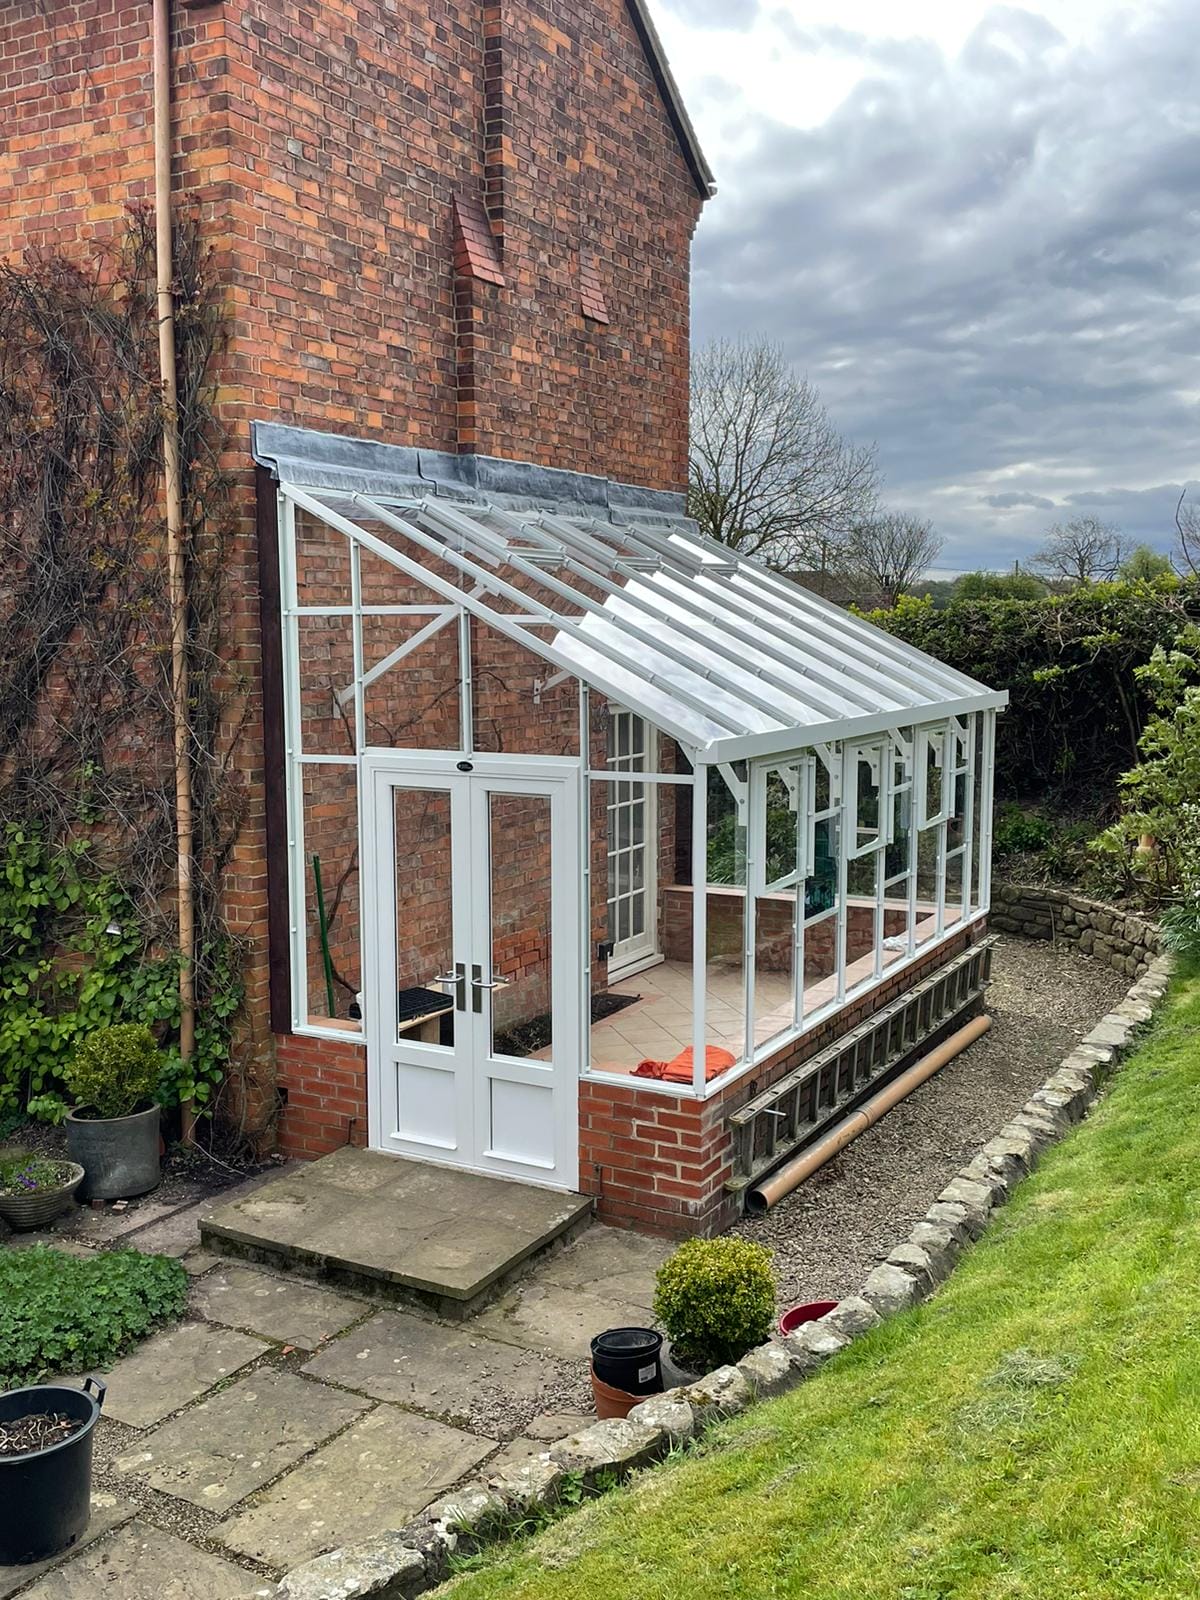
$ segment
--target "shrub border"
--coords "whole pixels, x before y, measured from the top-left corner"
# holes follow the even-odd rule
[[[783,1338],[768,1340],[734,1365],[720,1367],[692,1385],[661,1392],[635,1407],[627,1419],[600,1421],[568,1437],[531,1459],[468,1483],[434,1503],[405,1527],[323,1555],[293,1568],[275,1589],[276,1600],[412,1600],[447,1579],[452,1554],[472,1553],[536,1513],[552,1511],[568,1483],[597,1491],[695,1438],[715,1422],[744,1410],[755,1401],[792,1389],[883,1318],[922,1302],[948,1276],[960,1254],[983,1233],[991,1214],[1052,1146],[1087,1114],[1103,1084],[1165,995],[1173,966],[1169,955],[1154,956],[1121,1003],[1103,1017],[1011,1120],[951,1179],[921,1221],[866,1279],[859,1294],[842,1300],[833,1312]]]

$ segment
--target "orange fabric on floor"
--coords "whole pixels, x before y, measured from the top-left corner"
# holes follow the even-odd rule
[[[633,1070],[634,1075],[681,1083],[691,1083],[693,1079],[693,1048],[689,1046],[669,1061],[642,1060]],[[736,1059],[732,1053],[720,1047],[708,1046],[705,1052],[705,1082],[709,1081],[734,1065]]]

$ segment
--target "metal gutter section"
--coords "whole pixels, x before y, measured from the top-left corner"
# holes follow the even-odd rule
[[[687,518],[683,494],[618,483],[600,476],[488,456],[454,454],[259,420],[251,424],[251,447],[255,462],[269,469],[283,488],[291,486],[410,499],[429,495],[472,502],[482,499],[512,511],[543,510],[578,516],[589,515],[615,521],[648,518],[694,527]]]

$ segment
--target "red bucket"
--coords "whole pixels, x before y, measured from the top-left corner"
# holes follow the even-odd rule
[[[798,1305],[789,1309],[781,1316],[779,1325],[781,1333],[786,1336],[804,1324],[818,1319],[835,1309],[839,1302],[831,1300],[821,1300]]]

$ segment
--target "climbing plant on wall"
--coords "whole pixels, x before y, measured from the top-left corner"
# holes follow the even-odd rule
[[[179,222],[176,243],[180,431],[186,528],[191,767],[196,809],[199,1047],[187,1073],[172,1052],[178,1018],[170,654],[161,508],[161,392],[158,380],[152,217],[134,209],[117,244],[86,263],[48,255],[0,266],[0,949],[0,1114],[33,1100],[35,1113],[54,1114],[59,1072],[79,1033],[106,1021],[142,1019],[156,1026],[169,1057],[164,1100],[194,1095],[200,1109],[211,1108],[229,1061],[232,1024],[240,999],[240,955],[221,917],[219,883],[242,819],[243,797],[231,761],[240,733],[243,687],[230,671],[221,631],[233,522],[212,407],[213,366],[223,332],[217,292],[194,219]]]

